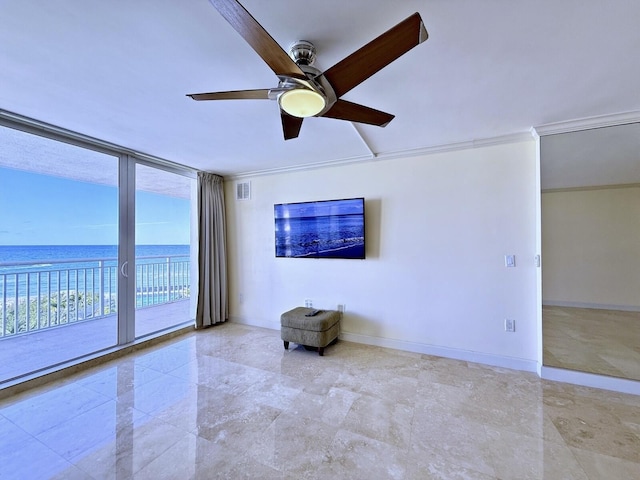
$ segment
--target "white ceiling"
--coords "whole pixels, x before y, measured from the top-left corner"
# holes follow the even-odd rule
[[[640,184],[640,122],[590,129],[551,135],[541,137],[540,151],[541,155],[541,186],[543,190],[619,185]]]
[[[206,0],[1,0],[0,9],[0,108],[192,167],[227,175],[362,158],[423,148],[526,132],[533,126],[623,112],[640,111],[640,2],[635,0],[401,0],[326,0],[321,2],[300,0],[245,0],[241,2],[284,48],[299,38],[313,41],[318,51],[317,67],[323,71],[417,10],[421,14],[431,38],[348,93],[346,99],[397,115],[386,129],[323,118],[305,119],[299,139],[283,141],[277,104],[270,101],[238,101],[194,102],[184,94],[221,90],[276,87],[277,80],[273,73]]]

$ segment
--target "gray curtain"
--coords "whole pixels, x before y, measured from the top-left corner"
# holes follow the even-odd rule
[[[215,174],[204,172],[198,172],[198,201],[199,247],[198,261],[199,271],[199,283],[196,317],[196,328],[201,329],[226,321],[228,316],[227,272],[226,251],[226,232],[223,178]]]

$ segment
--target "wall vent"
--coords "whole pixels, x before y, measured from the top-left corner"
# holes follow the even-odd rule
[[[236,184],[236,200],[247,200],[251,198],[251,186],[250,182],[240,182]]]

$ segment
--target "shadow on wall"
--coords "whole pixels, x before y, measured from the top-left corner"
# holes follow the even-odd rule
[[[355,313],[345,312],[341,322],[341,333],[378,337],[382,337],[383,333],[378,324],[374,319]]]
[[[380,253],[381,209],[381,199],[365,199],[365,228],[366,258],[379,258]]]

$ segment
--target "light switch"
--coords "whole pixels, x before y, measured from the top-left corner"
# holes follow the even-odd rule
[[[515,255],[505,255],[505,266],[508,267],[515,267]]]

